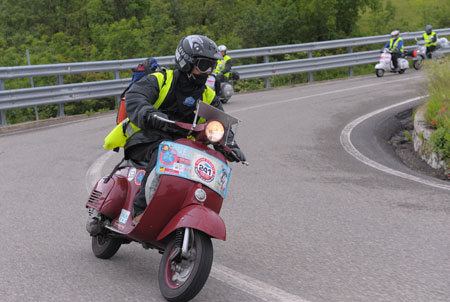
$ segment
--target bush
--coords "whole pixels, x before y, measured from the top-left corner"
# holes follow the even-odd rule
[[[445,160],[450,160],[450,77],[448,76],[450,73],[450,59],[445,59],[434,62],[427,67],[428,85],[428,89],[430,101],[427,105],[427,111],[425,115],[425,118],[431,126],[437,129],[431,136],[430,141],[435,151],[442,155]]]
[[[439,128],[430,136],[430,141],[433,147],[434,151],[442,155],[443,159],[446,160],[450,160],[450,128]]]

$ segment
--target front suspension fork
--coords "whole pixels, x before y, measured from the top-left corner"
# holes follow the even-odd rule
[[[179,228],[181,229],[177,229],[176,233],[174,251],[172,255],[170,256],[170,260],[173,261],[180,262],[183,258],[187,258],[189,254],[188,255],[188,250],[190,238],[190,228],[183,228],[185,229]]]

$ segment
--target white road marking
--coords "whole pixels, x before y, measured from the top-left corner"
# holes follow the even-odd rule
[[[211,272],[212,277],[242,291],[268,302],[276,301],[291,302],[309,302],[309,301],[294,295],[288,293],[268,284],[240,273],[222,265],[213,262],[213,266]]]
[[[85,185],[88,193],[91,193],[91,191],[94,186],[102,176],[101,174],[102,168],[107,161],[114,155],[114,151],[108,151],[94,161],[95,162],[91,165],[86,173],[85,178]]]
[[[346,125],[341,133],[340,140],[342,145],[347,152],[354,157],[365,164],[377,169],[386,173],[431,186],[447,190],[450,190],[450,185],[443,184],[433,181],[425,179],[412,175],[395,170],[392,169],[374,161],[361,154],[354,146],[351,141],[350,137],[353,129],[358,125],[369,118],[387,110],[409,103],[413,102],[426,97],[427,96],[422,96],[404,101],[400,103],[396,104],[374,111],[359,118]]]
[[[398,80],[394,80],[387,82],[389,83],[383,82],[382,82],[371,84],[361,86],[357,86],[349,88],[337,90],[311,95],[304,96],[285,100],[281,100],[263,104],[251,106],[239,109],[228,111],[227,112],[227,113],[231,113],[249,110],[250,109],[254,109],[273,105],[277,105],[290,102],[297,101],[304,99],[312,98],[317,97],[328,95],[332,95],[337,93],[355,90],[358,90],[362,88],[366,88],[380,85],[384,85],[397,82],[403,82],[406,80],[404,79],[400,79]],[[412,77],[408,78],[409,80],[419,78],[417,75],[416,77]]]
[[[211,276],[216,279],[255,297],[262,299],[263,301],[274,302],[278,301],[283,302],[309,302],[309,301],[297,296],[284,291],[261,281],[245,275],[219,264],[214,263],[211,272]],[[97,159],[89,168],[85,177],[85,183],[88,194],[90,193],[93,187],[100,178],[102,168],[107,161],[115,154],[113,151],[108,151]]]

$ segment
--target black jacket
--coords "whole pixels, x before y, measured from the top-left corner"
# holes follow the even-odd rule
[[[171,86],[165,99],[158,110],[152,106],[158,98],[160,90],[157,79],[154,75],[149,75],[136,82],[126,93],[125,104],[127,115],[131,122],[143,130],[133,135],[127,142],[125,149],[138,144],[151,143],[167,137],[167,134],[157,130],[149,128],[151,127],[147,121],[150,114],[156,111],[160,111],[168,115],[169,119],[178,121],[191,123],[195,116],[194,111],[196,106],[185,106],[185,99],[191,96],[195,99],[201,98],[206,85],[196,86],[190,82],[185,73],[181,73],[179,70],[175,70],[173,76],[173,83],[164,83]],[[210,105],[223,110],[222,104],[216,96]]]

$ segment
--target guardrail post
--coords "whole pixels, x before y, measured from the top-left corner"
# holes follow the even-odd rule
[[[120,79],[120,73],[117,69],[115,72],[114,70],[114,78],[116,79]],[[116,94],[115,99],[115,103],[116,107],[119,105],[120,101],[120,96],[117,96]]]
[[[6,111],[4,110],[0,110],[0,126],[5,126],[7,125],[6,120]]]
[[[314,81],[313,77],[313,73],[312,72],[308,72],[308,82],[312,82]],[[308,51],[308,58],[312,58],[312,51]]]
[[[63,117],[65,116],[64,109],[64,105],[65,104],[61,103],[59,104],[58,105],[58,115],[59,117]],[[58,85],[63,85],[63,77],[62,75],[58,75]]]
[[[269,88],[271,87],[270,84],[270,77],[266,77],[265,80],[265,88]],[[264,63],[269,63],[269,58],[266,54],[266,56],[264,56]]]
[[[349,67],[349,77],[352,77],[353,75],[353,66]],[[349,53],[353,53],[353,48],[351,47],[349,47]]]
[[[39,107],[35,106],[34,105],[35,115],[36,120],[39,120],[39,117],[38,108]],[[31,67],[30,54],[29,56],[29,51],[30,50],[26,49],[26,54],[29,67],[30,65]],[[30,77],[30,83],[32,88],[34,88],[34,82],[33,77]]]
[[[7,125],[6,120],[6,111],[4,110],[0,110],[0,126],[5,126]],[[5,90],[5,84],[4,80],[0,80],[0,91]]]

